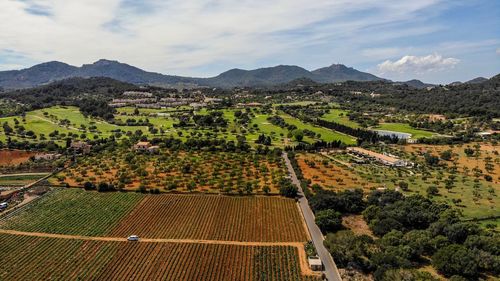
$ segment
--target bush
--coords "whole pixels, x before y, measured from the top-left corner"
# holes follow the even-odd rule
[[[442,248],[435,253],[432,258],[432,264],[436,269],[447,277],[455,275],[459,275],[464,277],[473,278],[477,277],[478,273],[478,264],[474,255],[465,247],[461,245],[455,244],[450,245]]]
[[[83,186],[85,190],[95,190],[96,188],[94,184],[88,181],[86,182],[85,182]]]
[[[315,217],[315,221],[316,223],[323,233],[332,232],[338,230],[342,228],[342,223],[341,214],[332,209],[328,209],[326,210],[318,211]]]
[[[296,197],[298,192],[298,188],[288,180],[284,179],[282,179],[280,183],[280,195],[291,198],[295,198]]]

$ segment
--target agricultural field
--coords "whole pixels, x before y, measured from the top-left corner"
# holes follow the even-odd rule
[[[77,165],[59,174],[52,179],[52,183],[66,183],[72,186],[82,186],[87,181],[92,183],[107,182],[120,189],[135,190],[140,187],[146,189],[158,189],[162,191],[196,191],[214,193],[226,192],[233,193],[265,193],[267,187],[269,193],[279,193],[279,180],[287,174],[280,155],[261,155],[253,153],[211,152],[198,152],[163,150],[157,155],[137,153],[128,148],[122,148],[103,151],[96,155],[80,159]]]
[[[49,194],[14,216],[0,222],[0,229],[74,235],[124,237],[133,234],[146,238],[177,239],[243,241],[254,242],[306,242],[308,237],[300,212],[294,200],[275,197],[253,196],[244,197],[170,194],[162,195],[145,195],[134,193],[102,193],[72,189],[63,189]]]
[[[413,128],[408,124],[404,123],[382,123],[373,129],[381,130],[411,134],[412,139],[427,138],[433,137],[436,134],[432,132]]]
[[[63,189],[65,190],[51,192],[35,202],[29,205],[26,209],[9,219],[0,221],[0,229],[12,229],[22,231],[94,236],[104,235],[110,232],[114,226],[136,206],[144,196],[140,194],[130,193],[106,193],[88,192],[78,189]]]
[[[291,246],[248,246],[224,244],[172,243],[105,241],[35,237],[5,234],[0,234],[0,251],[2,255],[2,263],[0,263],[0,280],[160,280],[287,280],[320,280],[316,275],[304,275],[299,259],[298,248]]]
[[[446,151],[451,151],[451,159],[448,161],[441,161],[447,166],[451,167],[456,165],[459,172],[466,175],[470,175],[476,171],[481,174],[491,174],[493,184],[500,184],[500,146],[489,143],[469,143],[471,144],[459,145],[425,145],[417,144],[402,146],[399,148],[415,157],[423,158],[423,154],[428,153],[439,156]],[[469,156],[466,155],[465,150],[467,149],[472,150],[473,153]]]
[[[357,175],[349,163],[341,162],[339,159],[338,162],[332,161],[326,156],[310,153],[301,153],[296,156],[297,161],[304,177],[306,179],[311,181],[311,185],[317,184],[326,189],[336,190],[335,191],[358,188],[362,188],[367,192],[376,185]]]
[[[476,174],[471,170],[465,175],[460,168],[455,173],[451,164],[446,161],[442,161],[446,165],[435,167],[429,167],[423,163],[423,158],[416,153],[413,155],[408,152],[405,153],[402,149],[411,149],[411,145],[401,147],[387,148],[389,153],[399,155],[403,158],[420,163],[417,168],[409,169],[406,168],[398,169],[385,166],[375,163],[363,164],[355,164],[349,155],[341,153],[333,153],[328,155],[333,159],[331,164],[336,165],[340,162],[349,164],[352,168],[348,170],[359,178],[361,182],[369,182],[368,186],[375,188],[380,188],[397,189],[406,194],[420,194],[427,197],[429,187],[437,187],[437,194],[431,196],[432,199],[442,201],[461,210],[466,218],[482,218],[500,216],[500,211],[497,209],[500,204],[500,185],[496,182],[490,181],[486,181],[482,175]],[[400,182],[404,182],[408,184],[408,190],[400,189]],[[324,173],[327,175],[319,175],[318,181],[324,180],[328,180],[328,173]],[[338,188],[338,184],[332,185]]]
[[[110,232],[110,236],[121,237],[133,233],[142,237],[153,238],[242,241],[275,242],[307,242],[307,233],[299,210],[294,200],[284,198],[255,196],[247,197],[188,195],[153,195],[147,197]]]

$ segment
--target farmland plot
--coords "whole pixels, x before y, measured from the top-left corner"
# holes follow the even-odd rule
[[[148,280],[298,280],[319,280],[318,276],[305,276],[301,270],[298,259],[298,248],[291,246],[249,246],[187,243],[159,243],[145,242],[133,243],[127,242],[85,241],[74,239],[61,239],[0,234],[0,252],[2,252],[2,263],[0,263],[0,280]]]
[[[155,238],[190,239],[245,241],[274,242],[303,242],[307,240],[307,236],[301,216],[295,202],[290,199],[270,197],[241,197],[190,195],[157,195],[146,197],[110,234],[114,236],[122,237],[133,233],[142,237]]]
[[[268,187],[270,193],[279,193],[278,181],[286,174],[281,158],[274,155],[262,155],[251,153],[207,152],[161,151],[159,155],[141,154],[135,153],[124,148],[107,151],[80,161],[79,165],[57,176],[58,181],[74,186],[81,186],[87,181],[95,183],[104,182],[110,183],[121,189],[134,190],[140,187],[147,189],[158,189],[162,191],[199,191],[212,193],[227,192],[256,193],[263,193],[264,187]]]
[[[113,226],[119,222],[121,218],[130,212],[134,207],[143,197],[142,195],[133,193],[108,193],[104,194],[93,192],[87,192],[77,189],[67,189],[51,193],[34,203],[25,210],[15,216],[4,221],[0,221],[0,228],[5,229],[10,229],[33,232],[42,232],[94,236],[106,234]]]

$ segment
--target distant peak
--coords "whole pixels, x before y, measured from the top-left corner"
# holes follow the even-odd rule
[[[115,60],[99,59],[99,60],[93,63],[93,65],[107,65],[114,64],[118,64],[121,63]]]

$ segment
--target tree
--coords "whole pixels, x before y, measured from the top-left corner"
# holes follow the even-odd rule
[[[271,190],[269,186],[267,185],[265,185],[262,189],[265,194],[268,195],[269,194]]]
[[[332,232],[341,229],[342,225],[342,223],[341,214],[332,209],[328,209],[326,210],[318,211],[315,216],[315,221],[318,226],[322,231],[323,233]]]
[[[400,190],[407,191],[408,191],[408,183],[403,181],[400,181],[398,184],[398,186],[402,189]]]
[[[435,268],[443,274],[448,277],[455,275],[460,275],[466,277],[475,278],[478,274],[478,263],[475,257],[472,252],[465,247],[461,245],[455,244],[450,245],[442,248],[435,253],[432,258],[432,263]]]
[[[439,190],[436,186],[432,185],[433,186],[429,186],[426,191],[428,196],[434,196],[439,194]]]
[[[296,197],[298,192],[298,188],[288,180],[287,179],[283,179],[280,183],[280,195],[291,198],[295,198]]]
[[[437,166],[439,163],[439,157],[436,156],[428,153],[427,152],[424,156],[426,163],[431,166]]]
[[[447,150],[440,153],[440,158],[446,161],[447,161],[451,160],[452,156],[452,152],[451,150]]]
[[[295,130],[293,133],[293,135],[296,141],[301,142],[303,140],[304,136],[304,132],[301,130]]]
[[[85,182],[83,186],[85,190],[95,190],[96,188],[94,184],[88,181],[86,182]]]
[[[475,152],[472,148],[468,147],[464,149],[464,153],[465,153],[467,157],[471,157],[473,156]]]

